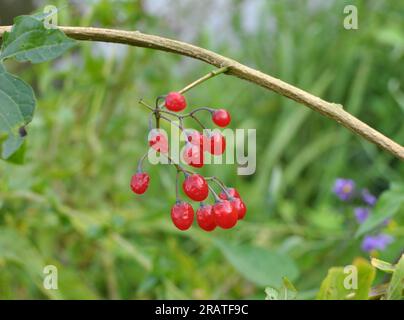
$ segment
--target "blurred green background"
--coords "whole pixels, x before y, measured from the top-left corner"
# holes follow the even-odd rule
[[[246,82],[227,76],[213,79],[186,94],[190,107],[207,105],[228,108],[233,116],[232,128],[253,128],[257,130],[257,170],[253,176],[237,176],[235,165],[212,165],[200,170],[207,175],[216,175],[241,193],[248,207],[247,217],[233,229],[204,233],[195,225],[187,232],[178,232],[171,223],[170,209],[175,200],[174,185],[175,171],[164,166],[145,166],[151,175],[151,187],[141,198],[130,191],[129,183],[138,159],[146,150],[147,113],[137,102],[140,97],[152,102],[157,96],[181,88],[213,68],[201,62],[157,51],[109,44],[80,42],[79,46],[57,61],[36,65],[8,63],[6,67],[34,86],[38,102],[34,119],[28,128],[25,161],[21,166],[0,161],[0,299],[64,298],[77,299],[252,299],[263,299],[265,286],[279,286],[281,277],[286,274],[299,290],[299,299],[313,299],[330,266],[350,264],[356,256],[369,257],[360,248],[361,240],[353,237],[357,228],[351,208],[338,201],[331,189],[337,177],[351,178],[377,195],[388,188],[390,182],[403,180],[404,168],[400,161],[331,121],[287,99]],[[0,25],[10,24],[13,16],[33,12],[50,3],[59,7],[59,25],[96,26],[140,31],[191,42],[235,59],[345,107],[350,112],[401,144],[404,140],[404,3],[400,1],[266,1],[262,0],[244,1],[50,1],[4,1],[0,2]],[[385,251],[374,254],[392,263],[401,253],[404,241],[403,214],[386,227],[395,240]],[[50,264],[58,266],[59,290],[44,290],[42,267]],[[343,9],[346,4],[356,4],[359,15],[359,30],[345,30]]]

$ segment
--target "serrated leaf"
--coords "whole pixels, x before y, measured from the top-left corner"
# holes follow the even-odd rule
[[[215,241],[215,243],[227,259],[242,276],[261,287],[269,286],[274,287],[280,287],[282,284],[282,278],[287,277],[290,279],[296,279],[298,275],[298,270],[293,260],[289,256],[262,248],[249,245],[236,245],[223,241]]]
[[[387,294],[386,298],[389,300],[400,300],[404,299],[404,253],[395,267],[395,270],[392,276],[389,287],[388,286]]]
[[[334,267],[329,270],[327,276],[323,281],[317,296],[317,300],[368,300],[370,289],[375,276],[375,269],[366,260],[359,258],[354,261],[352,270],[351,268],[344,270],[344,267]],[[357,278],[357,282],[353,280]]]
[[[33,63],[38,63],[54,59],[62,54],[74,46],[76,42],[72,39],[68,38],[63,32],[58,29],[49,29],[45,28],[43,21],[32,16],[20,16],[14,19],[14,24],[10,32],[5,34],[5,35],[0,56],[0,60],[14,57],[17,61],[29,61]]]
[[[395,266],[387,262],[374,258],[371,259],[371,264],[376,268],[379,270],[389,273],[393,273],[395,269]]]
[[[356,233],[356,238],[368,232],[374,228],[380,225],[387,219],[391,218],[404,207],[404,185],[396,183],[392,184],[390,189],[384,192],[379,199],[376,205],[368,219],[362,224],[360,226]]]
[[[6,71],[0,63],[0,134],[2,137],[2,142],[0,147],[1,151],[1,157],[5,159],[9,158],[22,144],[24,138],[20,131],[20,129],[28,124],[32,119],[35,107],[35,100],[34,93],[31,87],[22,80]]]

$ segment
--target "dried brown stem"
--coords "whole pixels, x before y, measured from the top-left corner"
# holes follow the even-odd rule
[[[186,56],[203,61],[219,68],[228,67],[226,74],[238,77],[270,90],[304,105],[321,114],[337,122],[360,136],[382,148],[400,159],[404,161],[404,147],[390,139],[384,135],[358,119],[343,109],[341,105],[328,102],[314,95],[274,77],[244,65],[236,61],[203,48],[183,42],[153,35],[145,34],[138,31],[128,31],[109,29],[85,27],[60,27],[60,29],[70,37],[79,40],[85,40],[118,43],[164,51]],[[5,31],[10,30],[11,27],[0,27],[0,38]]]

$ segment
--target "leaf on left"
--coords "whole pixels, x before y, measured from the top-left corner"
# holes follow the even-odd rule
[[[35,107],[35,97],[32,88],[22,80],[6,71],[0,63],[0,143],[1,157],[7,159],[19,149],[23,142],[25,136],[20,133],[24,130],[20,129],[29,123],[32,119]]]
[[[10,32],[4,33],[2,46],[0,53],[0,156],[4,159],[15,162],[21,162],[21,157],[16,157],[20,160],[15,161],[13,156],[22,145],[26,134],[25,127],[32,119],[35,108],[35,97],[32,88],[22,80],[6,71],[2,63],[5,59],[14,58],[18,61],[23,62],[39,63],[51,60],[56,58],[75,45],[75,41],[69,38],[61,31],[57,29],[50,29],[45,27],[44,20],[45,16],[19,16],[13,21],[15,22]]]
[[[14,24],[10,32],[4,34],[3,44],[1,49],[0,60],[2,60],[13,57],[20,62],[29,61],[33,63],[38,63],[48,61],[56,58],[71,48],[76,44],[76,41],[67,37],[63,32],[58,29],[51,29],[45,28],[44,22],[39,18],[32,16],[20,16],[14,19]]]

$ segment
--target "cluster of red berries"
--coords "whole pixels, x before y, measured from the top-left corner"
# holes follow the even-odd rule
[[[171,210],[171,217],[174,224],[179,230],[188,230],[193,223],[195,215],[193,207],[188,203],[179,199],[178,192],[178,173],[183,173],[185,177],[182,187],[185,194],[192,200],[200,202],[200,206],[196,212],[196,220],[201,229],[208,231],[214,230],[217,226],[226,229],[234,227],[239,219],[243,219],[246,213],[246,207],[236,189],[226,187],[217,177],[204,177],[182,167],[175,163],[177,170],[177,198],[176,203]],[[187,139],[183,154],[183,158],[186,164],[198,168],[204,166],[204,152],[208,152],[214,155],[222,155],[226,146],[225,137],[219,132],[214,132],[209,135],[205,135],[196,130],[186,130],[181,127],[179,128],[185,132]],[[204,110],[211,112],[213,122],[220,127],[225,127],[230,123],[231,119],[229,112],[224,109],[198,108],[186,115],[179,115],[175,113],[185,109],[187,105],[185,98],[181,93],[172,92],[165,96],[164,105],[159,106],[157,98],[155,110],[145,104],[155,115],[157,125],[160,118],[169,121],[166,115],[176,116],[180,119],[188,116],[193,118],[203,126],[194,114],[199,111]],[[141,170],[142,162],[145,156],[143,156],[138,165],[138,172],[132,177],[131,188],[135,194],[142,194],[147,190],[150,180],[149,175]],[[149,145],[155,150],[163,154],[171,161],[168,155],[168,139],[159,129],[155,129],[149,137]],[[208,184],[208,180],[214,182],[223,190],[218,196]],[[214,205],[204,204],[210,190],[215,200]]]
[[[186,163],[191,166],[197,168],[203,167],[204,163],[204,152],[208,152],[214,155],[220,155],[224,153],[226,146],[226,141],[224,136],[218,131],[210,132],[208,137],[195,129],[184,129],[182,128],[187,136],[186,147],[183,152],[183,158]],[[212,115],[212,120],[218,127],[225,127],[231,122],[231,117],[228,111],[224,109],[205,108],[199,108],[190,113],[189,116],[195,118],[195,113],[204,110],[209,111]],[[177,92],[171,92],[166,96],[164,105],[167,110],[174,112],[178,112],[184,110],[187,105],[184,96]],[[168,153],[168,139],[160,130],[156,129],[152,131],[149,141],[149,145],[154,149],[162,153]],[[184,115],[180,115],[179,118],[184,117]]]

